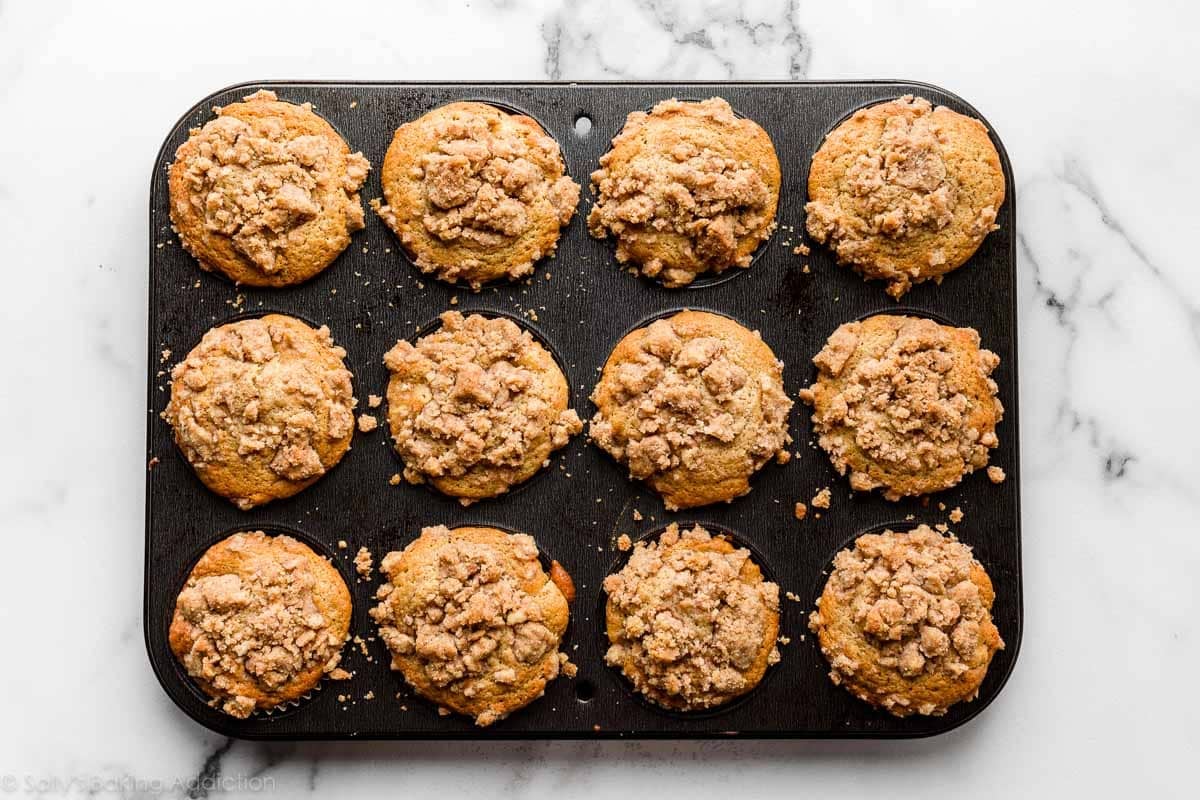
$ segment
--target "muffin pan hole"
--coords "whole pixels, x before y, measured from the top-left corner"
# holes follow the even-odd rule
[[[574,688],[575,697],[579,703],[589,703],[595,698],[597,691],[596,685],[590,680],[583,679],[576,682]]]
[[[585,113],[581,113],[574,119],[574,132],[576,137],[582,139],[589,136],[593,128],[593,120]]]

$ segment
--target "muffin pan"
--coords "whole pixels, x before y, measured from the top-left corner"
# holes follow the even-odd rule
[[[901,81],[778,83],[249,83],[222,90],[195,104],[170,132],[155,162],[150,192],[148,412],[144,624],[149,659],[165,691],[190,717],[224,735],[248,739],[659,738],[731,737],[898,738],[941,734],[978,715],[1000,692],[1017,658],[1022,626],[1016,336],[1015,189],[1006,152],[993,133],[1009,190],[993,231],[969,262],[941,283],[916,285],[900,305],[802,235],[809,161],[826,133],[855,108],[911,93],[982,119],[964,100],[935,86]],[[513,316],[545,343],[565,367],[575,408],[586,421],[594,411],[588,396],[612,347],[624,333],[653,317],[684,308],[715,310],[757,330],[785,364],[785,387],[792,398],[816,376],[811,360],[838,324],[874,313],[914,313],[974,329],[1002,360],[994,375],[1006,413],[990,460],[1009,476],[996,486],[979,470],[958,486],[928,498],[889,503],[876,493],[853,493],[812,441],[809,407],[797,401],[789,419],[795,457],[784,467],[770,462],[752,481],[753,492],[729,504],[666,513],[659,498],[580,434],[551,457],[550,468],[506,495],[466,507],[425,487],[388,483],[401,466],[391,449],[384,407],[368,409],[368,394],[386,395],[385,351],[448,309]],[[381,197],[378,171],[395,128],[442,104],[468,98],[532,115],[559,142],[571,176],[585,188],[577,214],[562,234],[557,255],[538,264],[533,279],[471,291],[424,276],[411,264],[384,223],[368,209],[366,227],[329,269],[301,286],[279,289],[237,287],[200,267],[180,246],[169,225],[166,168],[188,131],[212,119],[211,106],[233,102],[263,87],[296,104],[307,101],[373,164],[362,199]],[[388,668],[388,654],[366,615],[380,578],[357,580],[351,560],[362,545],[378,558],[415,540],[422,526],[480,524],[527,532],[573,576],[577,592],[563,649],[578,667],[578,676],[551,681],[544,697],[486,729],[460,716],[443,717]],[[361,413],[374,414],[381,424],[372,434],[357,433],[350,453],[317,483],[294,497],[243,512],[203,487],[177,449],[161,414],[169,397],[169,370],[215,324],[272,311],[330,326],[335,342],[346,349]],[[856,535],[883,527],[945,522],[955,506],[966,516],[950,528],[972,548],[996,584],[995,621],[1008,647],[995,656],[977,701],[955,705],[944,717],[893,718],[836,687],[806,623],[833,555]],[[760,247],[752,267],[672,291],[618,267],[612,242],[591,239],[584,221],[593,199],[587,179],[628,114],[670,97],[702,99],[718,94],[772,137],[783,172],[777,232]],[[614,563],[624,562],[614,543],[621,532],[637,540],[673,521],[701,522],[746,543],[783,592],[781,661],[745,699],[696,715],[665,712],[633,697],[618,672],[605,665],[601,582]],[[167,633],[176,595],[197,554],[230,532],[256,529],[297,531],[350,577],[355,624],[342,661],[352,680],[331,681],[285,712],[236,720],[207,705],[168,650]],[[825,486],[833,491],[832,507],[798,522],[792,510]],[[802,242],[810,244],[809,256],[792,252]]]

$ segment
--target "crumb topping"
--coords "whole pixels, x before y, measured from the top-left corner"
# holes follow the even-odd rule
[[[355,565],[356,571],[362,578],[369,579],[372,575],[374,567],[373,556],[371,552],[367,547],[363,546],[357,552],[353,561]]]
[[[337,667],[347,631],[335,629],[330,619],[320,611],[314,597],[315,578],[309,558],[281,546],[285,543],[300,544],[287,536],[270,537],[261,532],[235,534],[226,543],[229,550],[241,557],[237,570],[200,577],[190,576],[176,603],[176,624],[186,624],[190,648],[179,656],[187,672],[225,698],[221,708],[234,717],[247,718],[260,703],[239,690],[248,680],[265,695],[275,694],[315,667],[328,674]]]
[[[939,534],[924,524],[907,533],[886,532],[860,536],[853,547],[838,552],[825,591],[839,609],[847,609],[853,620],[830,620],[824,595],[819,609],[810,616],[809,628],[818,633],[826,626],[852,622],[855,637],[860,637],[864,649],[827,650],[832,669],[830,676],[834,683],[850,682],[856,686],[864,669],[878,669],[910,679],[937,677],[954,681],[969,671],[988,665],[994,651],[1004,646],[991,620],[991,596],[983,596],[979,585],[972,580],[972,569],[977,567],[970,548],[951,536]],[[884,708],[906,710],[911,701],[899,693],[889,693],[877,699]],[[930,702],[912,710],[922,714],[944,714],[945,706]]]
[[[422,226],[429,235],[444,244],[465,243],[483,250],[502,248],[535,227],[535,205],[548,200],[562,227],[568,224],[578,203],[580,188],[565,172],[558,144],[539,127],[516,124],[511,116],[475,114],[438,115],[429,122],[436,149],[422,156],[410,177],[419,181],[425,204]],[[509,265],[511,278],[531,273],[533,262],[547,253],[536,253],[532,260]],[[374,200],[373,207],[393,229],[398,229],[393,209]],[[424,262],[418,253],[418,267],[445,270],[445,265]],[[454,281],[458,273],[443,276]]]
[[[891,113],[884,119],[881,135],[857,137],[852,159],[834,196],[806,203],[806,231],[817,242],[830,245],[841,262],[869,265],[875,260],[877,239],[904,240],[941,231],[954,221],[958,205],[974,203],[970,187],[961,187],[949,167],[951,141],[928,100],[910,95],[884,105]],[[996,228],[997,206],[982,205],[968,229],[969,235],[979,240]],[[897,298],[907,292],[913,275],[894,274],[888,292]],[[947,263],[948,256],[942,248],[930,250],[927,266],[938,267]]]
[[[620,622],[618,631],[609,626],[610,646],[605,657],[608,664],[622,668],[639,692],[666,707],[696,709],[718,705],[750,690],[760,680],[767,664],[777,662],[780,656],[774,645],[778,627],[779,587],[763,580],[745,548],[712,548],[713,536],[699,525],[683,532],[673,522],[656,542],[638,542],[624,569],[606,577],[603,585],[608,597],[610,623],[615,616]]]
[[[831,502],[831,493],[830,488],[826,487],[819,490],[810,501],[811,505],[815,508],[822,509],[826,509],[830,508]]]
[[[699,119],[735,128],[740,122],[725,99],[715,98],[689,103],[673,99],[658,103],[650,113],[632,112],[609,152],[600,159],[601,168],[592,173],[591,180],[598,199],[588,216],[588,228],[593,237],[617,236],[617,260],[624,264],[631,258],[630,245],[635,238],[651,238],[666,231],[684,237],[700,265],[692,270],[663,264],[662,259],[652,258],[640,264],[644,275],[661,278],[667,287],[690,284],[698,272],[750,266],[752,253],[739,251],[739,239],[764,239],[774,227],[772,193],[754,165],[700,145],[685,134],[674,138],[672,148],[644,147],[627,163],[612,171],[619,143],[641,137],[646,123],[653,118],[685,109]]]
[[[808,507],[802,502],[796,502],[794,506],[794,515],[797,520],[802,520],[806,518],[808,510]]]
[[[1003,483],[1006,478],[1006,473],[1001,467],[993,465],[988,468],[986,473],[990,481],[995,484]]]
[[[351,374],[342,363],[346,351],[334,345],[328,328],[300,331],[271,316],[222,325],[207,332],[200,343],[172,371],[172,394],[164,415],[175,430],[177,440],[193,467],[201,471],[211,466],[249,460],[264,463],[272,474],[290,481],[304,481],[322,475],[327,467],[317,449],[351,435],[354,426]],[[231,498],[245,510],[256,504],[251,497]],[[315,354],[313,341],[305,332],[315,337],[316,347],[327,354]],[[330,353],[338,364],[331,368]]]
[[[726,341],[716,336],[681,337],[668,318],[650,324],[635,356],[617,365],[611,376],[612,398],[621,406],[636,410],[629,420],[618,428],[602,410],[592,417],[588,434],[593,442],[627,465],[633,478],[643,479],[681,467],[699,469],[705,457],[702,447],[713,444],[729,445],[737,439],[745,443],[746,475],[755,471],[778,453],[791,441],[787,428],[787,416],[793,404],[784,391],[781,378],[782,364],[778,362],[778,373],[753,376],[738,364]],[[605,381],[598,385],[592,399],[595,403],[609,377],[606,370]]]
[[[503,558],[494,545],[454,538],[445,526],[423,529],[422,536],[446,536],[435,557],[414,570],[403,572],[404,586],[392,582],[401,580],[405,553],[393,551],[383,558],[381,569],[389,579],[376,593],[380,602],[370,613],[380,626],[380,636],[395,657],[392,668],[401,668],[401,660],[414,661],[423,677],[436,687],[468,699],[504,692],[519,683],[531,671],[550,663],[551,678],[558,673],[560,662],[557,650],[561,636],[546,625],[544,604],[521,587],[541,571],[536,544],[528,534],[510,534],[512,552],[518,563],[517,571],[506,569]],[[475,723],[484,727],[503,717],[492,708],[477,715]]]
[[[815,410],[813,418],[821,447],[828,452],[836,468],[845,475],[851,454],[861,454],[893,473],[919,475],[960,463],[967,472],[987,465],[989,449],[999,445],[994,430],[981,431],[971,420],[980,403],[954,374],[956,360],[965,356],[976,361],[972,368],[981,376],[990,395],[982,401],[994,405],[996,419],[1002,414],[995,382],[989,377],[1000,361],[994,352],[976,348],[965,351],[951,339],[955,331],[925,318],[901,317],[886,348],[877,358],[862,348],[862,323],[847,323],[837,329],[813,361],[831,393]],[[850,486],[855,490],[872,490],[885,484],[862,469],[850,469]],[[815,402],[813,387],[801,391],[800,398],[811,405]],[[895,487],[887,486],[885,494],[892,501],[901,497]],[[971,330],[977,347],[979,336]],[[849,430],[850,436],[834,435]],[[961,471],[950,484],[957,483]]]
[[[254,118],[254,125],[233,116],[219,115],[194,134],[184,163],[189,202],[204,222],[206,230],[229,238],[234,248],[268,275],[280,270],[279,255],[290,245],[303,242],[298,229],[324,212],[323,203],[335,202],[345,219],[346,229],[352,232],[365,227],[358,193],[371,167],[362,153],[344,154],[330,137],[315,135],[295,135],[280,118],[265,115]],[[273,92],[263,90],[245,98],[248,103],[277,101]],[[301,106],[311,114],[311,104]]]
[[[402,339],[383,358],[394,379],[402,382],[404,396],[418,398],[412,407],[390,409],[396,448],[405,461],[404,477],[414,483],[445,476],[463,476],[467,471],[495,467],[520,467],[528,462],[532,454],[549,453],[564,446],[583,426],[574,410],[556,408],[555,391],[545,371],[531,367],[529,354],[534,347],[546,354],[533,337],[510,320],[449,311],[441,314],[442,327],[412,344]]]

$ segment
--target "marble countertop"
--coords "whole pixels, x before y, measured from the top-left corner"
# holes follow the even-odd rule
[[[1196,620],[1200,611],[1200,438],[1194,422],[1200,390],[1200,280],[1190,248],[1200,164],[1191,154],[1200,116],[1192,37],[1200,10],[1168,3],[1093,4],[1084,12],[1043,3],[936,4],[800,3],[771,0],[689,3],[652,0],[290,4],[153,4],[123,13],[92,3],[18,3],[0,2],[0,261],[10,276],[0,327],[5,369],[0,385],[0,415],[11,427],[0,469],[0,527],[9,550],[0,562],[0,619],[8,642],[0,669],[0,791],[73,796],[238,796],[260,792],[445,797],[475,789],[515,797],[616,795],[712,797],[826,795],[936,796],[1185,794],[1200,746],[1192,687],[1200,657]],[[155,152],[178,115],[211,90],[243,80],[278,77],[380,79],[776,79],[893,77],[929,81],[959,93],[986,115],[1007,144],[1018,193],[1025,625],[1021,656],[1006,690],[977,720],[941,738],[897,742],[375,743],[264,745],[218,738],[177,711],[152,676],[141,637],[148,181]]]

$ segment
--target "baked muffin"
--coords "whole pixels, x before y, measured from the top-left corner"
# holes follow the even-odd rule
[[[814,409],[812,419],[819,442],[840,474],[847,475],[854,491],[881,488],[889,501],[938,491],[957,485],[964,475],[987,466],[989,449],[999,445],[995,430],[1004,413],[991,374],[1000,361],[997,355],[980,347],[980,336],[974,329],[943,326],[929,319],[887,315],[878,315],[840,326],[813,360],[818,369],[817,381],[798,395]]]
[[[193,569],[177,599],[169,634],[169,646],[186,671],[224,712],[239,718],[297,700],[316,687],[323,676],[336,668],[349,630],[352,606],[348,588],[337,569],[304,544],[287,535],[270,536],[260,531],[234,534],[208,549]]]
[[[244,510],[301,492],[337,463],[350,447],[354,425],[351,374],[344,365],[345,351],[334,344],[327,326],[315,330],[293,317],[271,314],[214,327],[171,373],[171,398],[163,415],[173,428],[176,443],[206,486]]]
[[[383,359],[391,374],[388,390],[388,419],[396,450],[405,461],[404,477],[412,483],[428,482],[443,493],[458,498],[464,505],[503,494],[547,465],[550,453],[566,445],[570,437],[583,429],[576,412],[568,408],[568,383],[551,354],[511,320],[450,312],[441,314],[441,327],[412,343],[401,339]]]
[[[687,286],[700,274],[722,272],[731,267],[750,267],[754,251],[774,230],[781,178],[778,160],[771,139],[757,123],[737,117],[725,99],[715,97],[698,103],[671,99],[659,103],[649,112],[632,112],[608,152],[600,160],[600,168],[591,174],[592,189],[599,196],[588,217],[589,231],[595,238],[616,237],[618,262],[636,264],[644,275],[658,279],[667,287]]]
[[[1005,180],[999,156],[982,122],[909,95],[858,111],[829,134],[813,158],[809,177],[806,227],[811,238],[832,248],[839,262],[851,266],[866,278],[887,281],[887,293],[898,299],[915,283],[936,280],[965,263],[992,229],[1005,196]]]
[[[221,272],[235,282],[258,287],[277,287],[298,284],[322,272],[350,243],[350,234],[364,227],[364,214],[358,193],[371,167],[361,153],[352,153],[340,135],[306,103],[299,105],[278,101],[274,93],[263,89],[238,102],[215,110],[217,118],[190,133],[189,139],[178,148],[169,172],[170,218],[183,246],[196,257],[203,269]]]
[[[758,335],[730,319],[710,312],[684,311],[631,332],[619,342],[610,355],[591,397],[598,409],[589,426],[589,438],[629,469],[631,477],[644,480],[661,495],[668,511],[730,500],[750,492],[749,478],[773,456],[783,463],[788,459],[787,416],[793,404],[783,390],[782,364]]]
[[[391,664],[418,693],[445,709],[472,717],[478,726],[490,725],[541,696],[548,682],[556,677],[568,659],[557,651],[568,622],[568,602],[575,594],[568,574],[555,561],[549,575],[542,569],[534,540],[526,534],[512,534],[490,527],[425,527],[419,538],[399,552],[389,552],[379,566],[387,580],[376,593],[380,603],[370,612],[392,657]]]
[[[371,205],[398,237],[405,251],[421,270],[445,281],[466,283],[475,290],[489,281],[518,279],[531,273],[536,262],[555,253],[561,228],[568,224],[578,203],[580,186],[568,177],[558,145],[533,119],[478,102],[456,102],[433,110],[396,130],[381,171],[384,201],[373,200]]]
[[[779,631],[779,586],[766,581],[746,548],[735,548],[724,536],[713,536],[699,524],[683,532],[672,522],[656,541],[638,542],[627,564],[620,571],[605,578],[607,635],[611,644],[604,658],[609,665],[619,668],[638,692],[657,705],[671,710],[694,711],[721,705],[751,690],[760,682],[768,666],[780,661],[776,641]]]
[[[858,537],[853,547],[840,551],[809,624],[831,666],[830,679],[862,700],[902,717],[914,714],[942,716],[953,703],[975,699],[994,653],[1005,646],[990,616],[994,597],[993,585],[984,569],[972,556],[971,548],[922,524],[906,534],[890,531]]]

